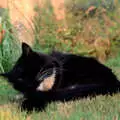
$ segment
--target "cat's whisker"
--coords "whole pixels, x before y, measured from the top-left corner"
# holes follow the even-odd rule
[[[39,78],[38,80],[43,80],[36,89],[36,90],[41,91],[47,91],[51,89],[52,89],[52,88],[54,85],[56,77],[56,71],[54,67],[52,70],[52,74],[51,75],[46,77],[46,74],[48,73],[46,73]],[[49,70],[51,70],[50,68]],[[47,69],[46,71],[48,71]]]
[[[39,77],[40,76],[38,80],[40,80],[38,81],[42,80],[47,76],[48,77],[54,74],[55,74],[56,77],[56,68],[50,68],[46,70],[41,73],[39,73]],[[48,76],[49,71],[50,73],[52,69],[52,73],[49,75]]]
[[[58,67],[54,67],[56,71],[67,71],[67,69],[65,69]],[[44,73],[48,72],[54,68],[50,68],[42,72],[38,72],[41,74],[45,74]]]

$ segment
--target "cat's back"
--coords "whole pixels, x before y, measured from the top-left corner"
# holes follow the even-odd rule
[[[74,68],[81,67],[79,68],[83,69],[89,66],[90,67],[94,67],[92,66],[96,67],[101,66],[102,68],[102,64],[101,64],[95,59],[91,57],[86,57],[78,55],[67,53],[62,53],[57,51],[53,51],[50,55],[53,57],[55,57],[58,61],[63,62],[61,63],[65,66],[63,67],[68,67],[72,68],[76,67]]]
[[[58,61],[62,62],[62,65],[64,69],[64,73],[65,79],[69,78],[69,80],[72,79],[84,79],[82,80],[86,83],[88,82],[89,84],[91,80],[93,81],[90,83],[105,83],[110,84],[110,83],[112,84],[117,82],[116,76],[113,74],[111,69],[106,66],[102,64],[94,58],[92,57],[88,57],[77,55],[64,53],[58,52],[53,52],[52,56],[56,57],[58,60]],[[85,77],[80,77],[83,76]]]

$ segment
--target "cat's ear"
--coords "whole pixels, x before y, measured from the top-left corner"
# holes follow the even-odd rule
[[[27,44],[23,42],[22,45],[22,53],[23,55],[27,55],[28,56],[32,51],[31,47]]]

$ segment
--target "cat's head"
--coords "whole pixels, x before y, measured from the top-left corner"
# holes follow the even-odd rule
[[[48,55],[43,54],[38,52],[33,51],[30,46],[25,43],[22,43],[22,53],[20,57],[12,69],[7,73],[0,74],[3,76],[7,78],[10,83],[12,83],[12,84],[16,90],[17,90],[24,93],[29,92],[32,90],[38,89],[39,91],[40,87],[40,84],[44,79],[51,78],[50,76],[53,76],[55,80],[55,71],[54,67],[55,67],[57,62],[56,61],[54,58]]]

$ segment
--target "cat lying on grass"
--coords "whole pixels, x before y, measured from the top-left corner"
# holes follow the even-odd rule
[[[37,52],[33,51],[30,46],[29,47],[26,43],[22,43],[22,54],[18,60],[13,68],[13,69],[6,73],[4,73],[0,74],[8,79],[8,80],[13,86],[16,90],[20,92],[24,95],[25,99],[22,104],[22,107],[31,110],[34,108],[43,109],[48,102],[55,101],[66,101],[77,98],[86,97],[89,95],[106,94],[111,94],[119,91],[120,86],[120,82],[119,82],[114,74],[113,74],[111,69],[98,62],[98,61],[93,58],[89,57],[84,57],[77,55],[63,53],[54,51],[49,54],[44,54]]]

